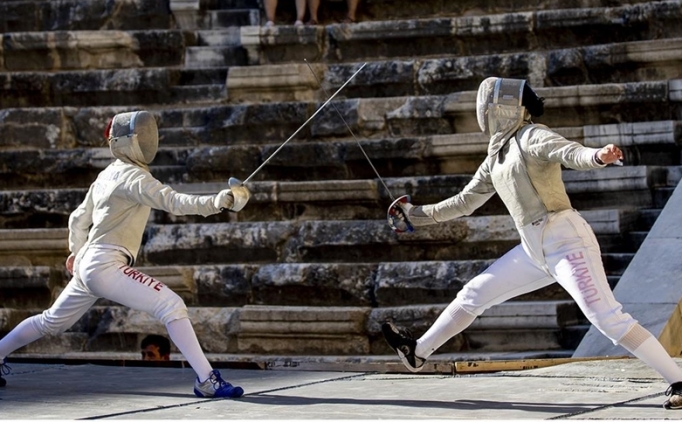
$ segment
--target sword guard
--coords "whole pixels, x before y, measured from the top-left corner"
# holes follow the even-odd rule
[[[408,208],[404,208],[407,206],[411,206],[411,197],[408,195],[403,195],[395,200],[389,207],[387,213],[387,217],[388,223],[392,230],[397,233],[412,232],[415,230],[409,219],[407,213]]]
[[[234,203],[230,211],[235,212],[241,211],[247,203],[250,198],[250,191],[244,185],[240,180],[233,177],[230,177],[228,181],[228,185],[233,195],[234,199]]]

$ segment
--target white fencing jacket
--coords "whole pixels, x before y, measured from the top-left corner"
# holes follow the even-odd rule
[[[561,166],[577,170],[585,170],[604,167],[596,162],[595,155],[599,149],[586,147],[576,142],[568,140],[543,125],[531,124],[521,128],[497,154],[487,157],[477,170],[472,179],[460,193],[436,204],[421,206],[423,213],[432,217],[435,222],[442,222],[472,213],[497,192],[512,216],[517,227],[521,228],[549,213],[572,208],[562,180]]]
[[[132,164],[132,160],[119,153],[114,153],[119,158],[102,171],[91,186],[84,200],[69,217],[69,248],[72,254],[77,255],[86,244],[114,245],[126,249],[133,261],[137,256],[141,243],[144,230],[152,208],[162,210],[175,215],[209,215],[219,213],[220,209],[215,206],[215,195],[191,195],[178,193],[152,176],[149,171],[137,165]]]

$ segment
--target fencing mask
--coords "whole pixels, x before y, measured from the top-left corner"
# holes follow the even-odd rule
[[[491,77],[484,80],[479,87],[476,107],[478,124],[482,131],[491,137],[488,149],[488,156],[494,156],[517,131],[531,115],[536,116],[542,115],[544,111],[544,99],[537,96],[525,80]]]
[[[153,116],[148,111],[138,111],[134,112],[121,113],[114,116],[109,134],[109,142],[112,153],[115,157],[124,161],[132,162],[143,167],[152,162],[158,150],[158,130],[156,122]]]

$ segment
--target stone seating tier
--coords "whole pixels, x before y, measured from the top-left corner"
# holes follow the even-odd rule
[[[359,179],[355,180],[330,180],[287,182],[248,182],[252,193],[251,206],[236,214],[221,214],[207,218],[195,216],[172,216],[160,211],[153,211],[151,220],[158,223],[202,223],[248,221],[326,220],[350,220],[384,219],[386,209],[391,202],[388,193],[377,179]],[[601,169],[583,172],[564,171],[564,182],[574,207],[583,210],[609,207],[626,209],[647,208],[659,208],[665,205],[667,188],[674,186],[680,179],[679,167],[627,166]],[[69,215],[84,198],[87,188],[41,190],[5,190],[0,193],[0,203],[4,205],[0,215],[0,228],[65,227]],[[461,190],[470,181],[471,175],[451,175],[393,178],[385,178],[384,181],[395,197],[408,193],[416,204],[433,203],[448,198]],[[180,192],[195,194],[213,194],[226,187],[226,182],[222,182],[170,185]],[[506,214],[506,210],[497,197],[493,197],[475,215]]]
[[[269,104],[245,104],[163,108],[156,106],[146,107],[158,117],[162,146],[206,146],[279,144],[292,135],[322,103],[304,101]],[[538,88],[538,94],[546,99],[546,112],[538,121],[551,127],[574,127],[620,123],[652,122],[678,119],[682,100],[682,79],[673,80]],[[333,102],[357,136],[364,139],[480,133],[475,116],[475,91],[461,91],[446,95],[351,99]],[[78,146],[101,145],[104,126],[115,113],[144,107],[139,105],[135,107],[63,107],[11,108],[0,111],[0,147],[71,148]],[[322,112],[296,136],[300,139],[328,139],[349,137],[348,129],[331,107]],[[170,79],[182,80],[182,73],[167,69],[145,69],[148,83],[155,82],[160,89]],[[136,69],[109,71],[119,79],[121,89],[114,97],[126,97],[126,90],[134,91],[140,82],[126,80],[126,73]],[[172,97],[174,91],[166,89],[165,96]],[[87,83],[80,81],[84,90],[88,87]],[[106,83],[116,86],[116,79]],[[140,91],[132,96],[143,95]]]
[[[173,18],[166,2],[141,0],[62,0],[58,1],[46,0],[7,0],[0,3],[0,32],[4,33],[8,32],[72,30],[91,30],[114,29],[128,30],[143,29],[168,29],[172,27]]]
[[[547,44],[555,48],[563,42],[569,47],[580,37],[589,37],[581,44],[617,42],[660,36],[650,31],[645,21],[653,15],[665,22],[677,19],[679,3],[672,1],[590,9],[570,9],[574,5],[568,4],[562,8],[527,12],[518,9],[511,13],[472,17],[419,19],[406,21],[372,20],[346,28],[342,25],[300,28],[281,26],[264,30],[259,25],[261,20],[259,8],[234,9],[234,5],[223,5],[227,10],[197,10],[193,25],[205,33],[244,27],[241,37],[213,47],[206,43],[203,47],[188,44],[186,64],[190,67],[209,65],[226,66],[234,62],[233,56],[245,57],[244,52],[226,46],[247,48],[249,64],[259,64],[286,61],[300,62],[305,58],[312,61],[336,62],[379,57],[419,57],[437,54],[450,55],[455,45],[458,55],[484,54],[489,45],[494,44],[499,54],[502,42],[515,39],[507,34],[526,31],[533,34],[524,38],[522,32],[517,39],[533,39],[530,44],[508,46],[504,52],[527,50]],[[17,2],[4,5],[7,12],[4,46],[8,58],[6,68],[10,70],[29,69],[67,69],[71,66],[111,67],[119,64],[126,67],[164,58],[162,54],[135,54],[137,48],[156,45],[173,57],[173,50],[159,40],[168,38],[163,32],[111,33],[107,30],[132,30],[136,28],[134,18],[118,22],[119,16],[97,27],[92,26],[97,20],[76,25],[70,33],[54,14],[64,14],[48,2]],[[144,18],[148,5],[139,5],[138,1],[118,6],[121,17],[134,12],[141,18],[139,29],[170,29],[168,10],[156,15],[157,19],[165,15],[159,28]],[[58,3],[60,7],[95,8],[101,15],[111,12],[112,3],[75,1]],[[34,25],[31,20],[19,19],[22,14],[51,22],[47,27],[51,32],[23,28]],[[674,36],[675,25],[665,31],[667,36]],[[185,29],[185,35],[195,38],[199,34]],[[105,54],[112,48],[120,50],[120,54]],[[460,42],[462,37],[474,37],[465,43]],[[583,28],[596,26],[588,31]]]
[[[418,335],[423,332],[427,324],[445,308],[445,303],[380,308],[360,307],[305,307],[247,306],[237,308],[223,307],[189,307],[189,313],[203,349],[209,353],[316,354],[324,355],[373,354],[390,354],[389,350],[380,333],[380,323],[388,319],[396,320],[410,328]],[[541,302],[509,302],[486,311],[467,332],[458,335],[443,347],[442,352],[510,351],[549,350],[559,352],[575,346],[570,343],[581,336],[587,328],[577,306],[570,301],[545,301]],[[166,333],[163,325],[148,315],[119,306],[97,306],[90,309],[71,330],[59,336],[43,338],[18,351],[17,358],[23,353],[52,353],[82,351],[134,351],[139,345],[138,335],[144,333]],[[2,308],[0,312],[0,333],[12,327],[4,321],[17,321],[38,311],[21,310]]]
[[[49,0],[6,0],[0,4],[0,32],[55,30],[75,29],[94,30],[116,28],[126,29],[151,28],[167,28],[173,25],[171,13],[174,1],[170,1],[171,11],[165,2],[149,2],[142,0],[63,0],[56,2]],[[360,13],[366,20],[395,19],[404,19],[416,16],[455,16],[485,13],[502,13],[520,9],[525,10],[592,7],[601,7],[640,2],[641,0],[627,2],[602,0],[561,1],[557,0],[542,0],[524,1],[521,5],[513,4],[513,10],[508,2],[500,1],[490,1],[483,4],[473,1],[443,2],[439,0],[429,0],[421,2],[417,8],[412,1],[402,0],[398,2],[382,0],[369,0],[361,3]],[[202,18],[207,12],[223,9],[261,9],[261,3],[255,0],[199,0],[196,12]],[[320,17],[325,17],[323,9]],[[72,13],[75,9],[80,13]]]
[[[200,36],[198,41],[177,31],[155,31],[127,33],[116,30],[102,33],[26,33],[5,35],[4,68],[12,72],[0,73],[3,97],[0,104],[4,108],[42,106],[87,106],[94,103],[104,105],[163,104],[214,100],[236,102],[301,101],[324,100],[326,96],[316,79],[322,80],[326,91],[331,92],[343,84],[358,67],[359,63],[329,64],[312,63],[317,79],[302,61],[292,64],[260,66],[246,66],[246,52],[240,45],[191,46],[198,42],[211,43],[231,36],[227,35]],[[342,94],[347,98],[360,98],[442,95],[476,88],[482,79],[490,74],[491,67],[500,76],[527,78],[534,87],[635,82],[641,80],[653,81],[679,77],[678,69],[682,60],[682,38],[670,38],[664,44],[659,40],[626,42],[533,52],[420,59],[377,61],[370,62]],[[188,69],[217,68],[230,69],[227,80],[214,80],[216,97],[170,95],[167,87],[185,86],[177,75],[179,70],[162,66],[177,66],[182,59]],[[42,68],[49,68],[54,70],[46,74]],[[82,70],[95,65],[97,70]]]
[[[377,300],[383,307],[396,299],[384,299],[365,284],[376,275],[377,285],[391,278],[398,289],[423,289],[424,300],[442,288],[436,288],[433,280],[421,286],[417,281],[419,272],[426,281],[433,274],[449,274],[431,267],[431,261],[455,261],[456,271],[437,283],[451,283],[460,276],[463,283],[484,268],[472,261],[492,260],[520,242],[509,216],[462,217],[452,222],[420,229],[413,233],[398,236],[388,229],[384,220],[190,224],[176,225],[149,225],[136,266],[155,266],[146,270],[162,279],[178,277],[178,285],[193,286],[197,283],[209,283],[215,291],[206,292],[206,287],[189,287],[189,291],[197,295],[190,303],[222,302],[257,297],[248,290],[265,279],[273,286],[293,285],[293,295],[283,299],[274,294],[267,302],[284,300],[289,304],[310,300],[307,295],[297,295],[296,285],[302,283],[303,290],[319,288],[324,291],[338,289],[338,279],[355,280],[342,289],[360,289],[350,296],[342,293],[337,299],[323,298],[335,304],[342,298],[360,297],[361,304]],[[46,283],[63,285],[67,278],[63,271],[63,261],[68,254],[66,229],[23,229],[19,230],[0,230],[0,263],[6,267],[48,266],[60,271],[42,280]],[[582,211],[604,246],[603,255],[609,274],[620,275],[633,253],[623,249],[622,240],[630,230],[648,230],[641,223],[640,213],[612,210]],[[20,284],[35,288],[34,271],[11,268],[3,272],[2,285],[14,288]],[[180,266],[202,266],[201,270],[162,269]],[[231,270],[215,270],[228,263]],[[403,300],[413,300],[418,296],[406,295]],[[256,277],[254,265],[260,268]]]
[[[659,39],[663,35],[670,38],[682,36],[677,23],[682,15],[682,8],[679,0],[631,4],[615,7],[568,9],[564,8],[499,14],[390,21],[384,20],[363,22],[354,25],[336,24],[306,27],[283,26],[267,27],[247,26],[241,27],[241,45],[247,50],[249,64],[302,63],[304,59],[313,62],[323,61],[327,63],[372,60],[379,58],[408,58],[432,56],[465,56],[577,47],[590,45]],[[650,23],[656,21],[655,29]]]
[[[455,55],[445,53],[434,59],[416,55],[405,59],[369,60],[365,67],[343,91],[342,96],[353,98],[441,95],[467,90],[476,90],[481,80],[492,74],[517,78],[527,78],[533,87],[544,87],[663,80],[679,77],[679,69],[682,58],[682,38],[667,38],[664,43],[659,40],[634,41],[595,45],[583,45],[564,49],[553,47],[549,49],[485,55]],[[311,63],[315,76],[304,62],[253,66],[231,66],[227,80],[227,94],[230,102],[269,102],[278,101],[323,100],[326,96],[317,81],[322,81],[324,89],[330,93],[339,88],[359,67],[359,62],[346,59],[344,63]]]
[[[0,70],[9,72],[26,71],[45,71],[54,72],[77,69],[105,69],[176,66],[183,64],[183,52],[185,48],[195,42],[195,35],[177,30],[156,30],[134,31],[107,30],[102,31],[93,30],[87,31],[21,32],[4,34],[0,54]]]

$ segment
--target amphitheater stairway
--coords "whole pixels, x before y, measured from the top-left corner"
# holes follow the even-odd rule
[[[680,102],[682,98],[678,19],[681,13],[680,1],[642,2],[615,5],[594,1],[536,10],[532,2],[514,12],[497,3],[490,9],[443,10],[439,2],[425,2],[422,14],[408,13],[410,2],[399,2],[393,15],[355,25],[263,28],[251,3],[204,1],[194,31],[174,29],[170,18],[150,24],[150,16],[138,11],[139,26],[126,19],[93,49],[91,32],[102,28],[102,21],[33,29],[5,17],[1,97],[0,264],[0,333],[47,306],[65,284],[66,221],[95,176],[111,160],[100,139],[108,117],[120,110],[145,107],[158,117],[162,146],[151,172],[181,192],[212,193],[222,188],[228,176],[247,177],[325,100],[324,91],[302,60],[308,60],[327,91],[338,88],[363,61],[369,65],[335,102],[395,196],[410,193],[416,203],[436,202],[461,190],[485,154],[487,141],[477,131],[474,109],[476,84],[489,74],[528,78],[548,104],[541,120],[568,138],[594,147],[613,142],[624,147],[626,166],[586,172],[564,171],[564,180],[574,205],[595,228],[611,285],[615,285],[680,178]],[[466,282],[519,241],[510,219],[496,197],[470,217],[398,237],[388,229],[383,217],[390,200],[341,120],[330,107],[253,178],[251,204],[243,212],[202,218],[153,212],[138,261],[139,269],[164,281],[186,300],[203,348],[213,354],[380,356],[389,352],[379,333],[380,322],[391,318],[420,335]],[[569,356],[586,330],[586,320],[568,296],[555,285],[491,309],[441,350],[462,358],[506,355]],[[144,315],[102,300],[62,337],[44,339],[22,350],[25,356],[63,356],[76,351],[116,356],[135,351],[142,335],[164,328]],[[1,7],[30,7],[52,10],[56,4],[13,1]],[[376,15],[385,2],[373,1],[362,10],[365,17]]]

